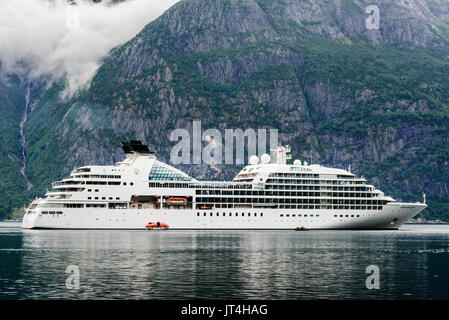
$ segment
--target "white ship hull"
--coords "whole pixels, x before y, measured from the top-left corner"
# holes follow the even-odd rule
[[[113,166],[87,166],[74,169],[68,178],[55,182],[45,199],[36,199],[31,203],[24,216],[22,225],[23,229],[133,229],[144,230],[148,223],[157,222],[168,224],[170,229],[293,229],[300,227],[311,229],[396,229],[428,206],[423,203],[399,203],[371,185],[366,185],[366,180],[344,170],[313,165],[302,164],[297,161],[292,165],[286,165],[286,154],[289,148],[279,147],[276,151],[276,162],[268,163],[270,156],[264,155],[260,164],[253,159],[251,164],[243,168],[233,181],[197,181],[180,170],[158,161],[145,145],[137,140],[122,145],[127,158]]]
[[[145,210],[134,209],[114,210],[106,209],[84,210],[64,208],[61,214],[42,214],[40,210],[25,216],[22,223],[22,228],[27,229],[131,229],[144,230],[146,225],[150,222],[162,222],[168,224],[170,229],[208,229],[212,230],[223,229],[292,229],[303,226],[309,229],[398,229],[408,220],[425,208],[426,204],[398,203],[394,202],[384,206],[382,210],[327,210],[269,209],[236,209],[194,210],[190,209],[182,210],[149,209]]]

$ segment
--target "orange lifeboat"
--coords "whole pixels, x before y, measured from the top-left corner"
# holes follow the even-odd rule
[[[187,205],[187,198],[181,197],[169,197],[166,201],[167,204],[176,205]]]
[[[166,230],[170,227],[167,224],[159,222],[151,222],[146,225],[146,230]]]

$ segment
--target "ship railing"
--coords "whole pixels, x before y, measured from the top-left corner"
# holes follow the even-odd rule
[[[65,184],[61,181],[56,181],[58,182],[53,182],[52,185],[53,189],[55,187],[64,185]]]
[[[67,190],[66,189],[62,190],[57,190],[59,189],[53,190],[53,189],[46,192],[46,195],[51,195],[68,194],[74,192],[78,192],[82,191],[82,189],[76,190],[73,188]]]
[[[82,184],[84,184],[84,181],[82,180],[75,180],[77,181],[71,180],[63,180],[61,181],[57,181],[52,183],[52,187],[67,186],[76,186]]]
[[[50,190],[46,192],[45,195],[49,196],[53,195],[57,195],[65,193],[65,192],[57,190]]]
[[[238,182],[220,181],[202,181],[200,182],[196,182],[190,183],[189,187],[192,188],[208,188],[227,189],[251,189],[253,188],[253,184],[249,183]]]

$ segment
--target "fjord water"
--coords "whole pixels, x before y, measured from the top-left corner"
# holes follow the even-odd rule
[[[284,231],[113,231],[21,230],[19,223],[0,222],[0,299],[239,299],[449,299],[449,225],[406,225],[397,231],[313,231],[304,232]],[[367,277],[366,268],[369,264],[378,266],[380,273],[380,289],[367,290],[365,283]],[[80,286],[78,290],[66,289],[66,280],[69,275],[65,269],[70,265],[78,266],[80,273]]]

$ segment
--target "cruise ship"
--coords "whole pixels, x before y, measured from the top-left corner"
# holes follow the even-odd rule
[[[403,224],[426,207],[425,203],[400,203],[369,184],[365,178],[356,176],[349,171],[296,160],[290,165],[290,147],[279,146],[271,155],[251,156],[248,164],[230,181],[198,181],[184,172],[158,160],[153,152],[138,140],[121,143],[126,159],[111,166],[85,166],[74,169],[68,178],[53,183],[45,198],[37,198],[27,208],[22,223],[23,229],[136,229],[145,230],[148,224],[162,224],[170,230],[177,229],[275,229],[283,230],[305,229],[398,229]]]

